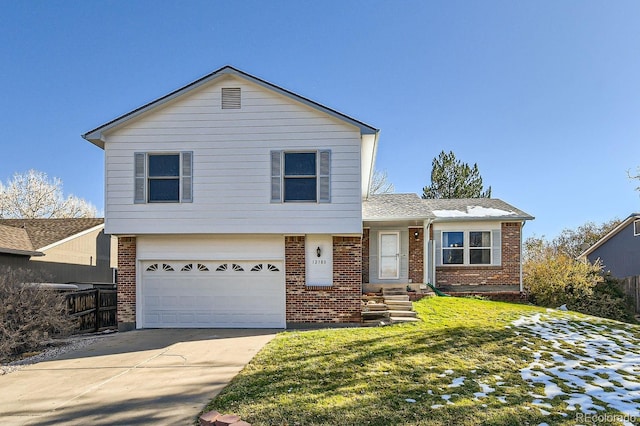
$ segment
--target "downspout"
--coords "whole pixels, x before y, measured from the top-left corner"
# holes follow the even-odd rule
[[[428,257],[429,251],[429,246],[431,242],[430,237],[429,239],[430,233],[431,220],[425,220],[423,224],[423,230],[424,234],[423,239],[424,239],[423,248],[424,255],[423,260],[423,283],[426,284],[429,282],[429,255]]]
[[[523,281],[523,229],[526,222],[527,221],[523,221],[521,225],[520,240],[520,254],[519,271],[520,275],[519,280],[520,293],[524,292]]]

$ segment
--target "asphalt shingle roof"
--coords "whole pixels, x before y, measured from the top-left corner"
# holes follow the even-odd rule
[[[35,249],[37,250],[86,230],[105,223],[103,218],[62,218],[60,219],[0,219],[0,225],[4,227],[0,231],[0,239],[4,238],[9,240],[19,238],[15,231],[6,231],[5,228],[22,229],[28,237],[32,246],[31,250]]]
[[[363,220],[395,220],[418,219],[431,219],[437,221],[465,220],[472,219],[503,219],[530,220],[534,218],[525,212],[499,199],[491,198],[456,199],[422,199],[416,194],[380,194],[370,196],[368,200],[363,202]]]
[[[0,253],[6,253],[23,254],[28,254],[28,252],[34,252],[34,249],[26,231],[24,229],[0,224]]]

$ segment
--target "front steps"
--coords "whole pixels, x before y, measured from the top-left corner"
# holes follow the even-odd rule
[[[386,325],[395,323],[412,322],[418,322],[417,314],[413,309],[409,296],[404,288],[383,288],[382,296],[363,296],[362,316],[364,325]]]

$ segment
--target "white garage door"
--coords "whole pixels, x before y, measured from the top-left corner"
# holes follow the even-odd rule
[[[285,328],[285,297],[284,268],[281,261],[178,261],[142,261],[141,305],[142,328]]]

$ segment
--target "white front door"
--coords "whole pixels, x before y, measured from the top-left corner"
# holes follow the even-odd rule
[[[400,257],[399,236],[399,232],[379,232],[379,279],[399,279],[399,263]]]

